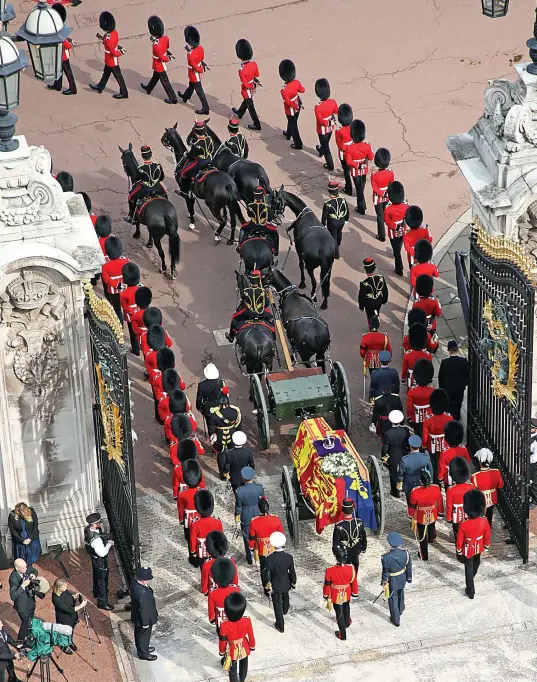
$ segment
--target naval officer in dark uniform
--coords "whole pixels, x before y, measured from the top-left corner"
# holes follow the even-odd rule
[[[238,488],[235,493],[236,497],[235,508],[235,520],[238,525],[240,523],[244,544],[246,558],[249,565],[253,564],[253,557],[249,545],[250,522],[259,512],[258,503],[260,498],[265,496],[264,486],[254,481],[255,473],[253,467],[247,466],[241,470],[241,474],[244,484]]]
[[[381,583],[388,597],[388,602],[390,613],[390,620],[394,626],[400,627],[400,617],[405,608],[404,597],[404,589],[407,583],[412,583],[412,562],[409,551],[402,549],[403,540],[401,535],[396,532],[390,532],[387,537],[388,542],[391,550],[381,557],[382,570]]]
[[[297,579],[292,555],[283,551],[286,541],[285,534],[275,530],[270,537],[270,543],[274,548],[274,552],[266,557],[262,577],[263,586],[270,592],[275,615],[275,627],[279,632],[284,633],[284,616],[289,612],[289,590],[295,589]]]
[[[153,577],[151,568],[145,567],[140,567],[130,587],[131,607],[131,620],[134,626],[134,638],[138,657],[142,660],[153,661],[158,657],[153,653],[155,649],[150,646],[150,641],[153,627],[158,621],[158,615],[155,598],[152,589],[149,584]]]
[[[98,608],[111,611],[115,609],[108,601],[108,577],[109,573],[108,564],[108,554],[114,543],[102,529],[102,519],[100,513],[96,512],[87,516],[86,521],[88,524],[84,530],[84,539],[86,552],[91,557],[93,578],[93,595],[98,601]]]

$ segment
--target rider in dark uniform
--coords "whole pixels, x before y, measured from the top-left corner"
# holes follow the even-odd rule
[[[124,218],[126,222],[132,223],[134,218],[134,213],[137,207],[140,206],[143,199],[149,196],[161,196],[166,197],[166,191],[164,187],[161,183],[164,178],[164,172],[161,164],[152,160],[152,151],[149,146],[145,145],[141,147],[141,153],[144,163],[138,167],[133,189],[131,191],[128,198],[129,208],[129,215]]]
[[[229,119],[228,126],[228,130],[230,134],[229,138],[225,143],[232,153],[243,159],[248,159],[249,149],[248,143],[245,137],[239,129],[240,123],[238,118]]]
[[[247,205],[250,222],[246,223],[242,226],[239,238],[239,252],[243,242],[255,235],[258,235],[266,239],[271,244],[274,255],[277,256],[279,251],[279,237],[277,228],[268,222],[268,208],[264,189],[258,185],[253,192],[254,201]]]
[[[270,306],[268,305],[265,290],[263,286],[261,273],[256,269],[249,274],[250,284],[244,289],[241,301],[231,320],[230,329],[225,337],[232,343],[237,335],[245,325],[253,323],[263,323],[274,332],[274,319]]]
[[[191,180],[203,169],[211,165],[213,156],[215,151],[214,147],[214,143],[211,136],[207,135],[205,122],[195,122],[194,131],[194,140],[188,153],[186,162],[180,173],[181,183],[181,190],[183,194],[188,195],[191,187]]]
[[[109,605],[108,600],[108,554],[114,543],[107,535],[103,533],[101,525],[102,521],[101,516],[97,511],[87,516],[86,521],[88,524],[84,530],[84,540],[86,552],[91,557],[93,578],[93,596],[98,599],[98,608],[105,610],[114,610],[113,606]]]
[[[323,204],[322,223],[328,230],[333,237],[336,245],[335,256],[336,260],[340,258],[339,248],[342,238],[342,230],[345,224],[349,219],[349,211],[347,201],[339,195],[340,186],[338,181],[334,180],[329,180],[328,189],[330,198]]]

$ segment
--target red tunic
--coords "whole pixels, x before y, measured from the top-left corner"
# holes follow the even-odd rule
[[[335,125],[335,117],[337,117],[338,109],[338,105],[334,99],[329,98],[321,102],[314,107],[314,111],[316,120],[316,132],[320,135],[324,135],[333,132]]]
[[[456,484],[448,488],[446,492],[446,517],[447,521],[458,524],[464,521],[465,517],[463,506],[463,501],[465,493],[475,488],[471,483],[463,483],[461,484]]]
[[[151,348],[149,346],[147,342],[147,329],[140,334],[139,342],[142,352],[145,357],[151,352]],[[167,348],[172,347],[173,342],[170,336],[165,329],[165,344]]]
[[[380,351],[387,350],[392,354],[392,348],[387,334],[376,331],[372,331],[363,335],[360,346],[360,354],[364,361],[364,373],[366,368],[380,368],[380,363],[378,356]]]
[[[249,546],[251,550],[256,549],[258,556],[267,556],[273,552],[273,548],[270,542],[270,535],[274,532],[278,531],[283,533],[284,532],[280,518],[276,515],[272,514],[267,514],[254,517],[251,521],[249,535]]]
[[[176,466],[179,462],[178,457],[178,448],[179,442],[174,436],[172,441],[170,438],[169,451],[170,458],[172,465]],[[205,452],[204,449],[199,440],[194,434],[190,438],[194,443],[196,447],[197,454],[202,456]]]
[[[179,493],[184,491],[188,489],[188,486],[184,483],[182,466],[181,462],[177,460],[172,473],[172,485],[173,497],[177,500]],[[203,472],[202,473],[202,478],[200,482],[200,488],[206,488],[206,485]]]
[[[427,343],[426,348],[431,354],[437,350],[439,344],[438,341],[434,341],[432,336],[430,332],[428,332],[427,337]],[[412,350],[409,339],[409,335],[408,334],[403,337],[403,348],[405,352],[411,351]]]
[[[470,558],[481,553],[490,546],[491,529],[487,519],[483,517],[475,519],[468,519],[459,524],[456,542],[457,553],[463,556]]]
[[[104,65],[112,68],[119,65],[119,59],[122,53],[118,48],[119,36],[117,31],[113,30],[105,35],[103,39],[104,55]]]
[[[500,471],[496,468],[491,468],[487,469],[484,469],[475,473],[471,476],[471,483],[485,495],[486,504],[487,508],[497,504],[498,499],[497,490],[503,488],[504,484],[503,478]]]
[[[436,318],[442,316],[442,311],[440,303],[437,298],[430,296],[432,297],[421,297],[413,304],[413,308],[420,308],[424,310],[427,318],[427,329],[432,333],[436,332]]]
[[[373,204],[377,205],[381,203],[387,204],[389,200],[387,193],[388,185],[394,181],[394,173],[389,169],[381,169],[371,175],[371,184],[373,192]]]
[[[403,237],[403,244],[408,256],[409,265],[414,265],[414,251],[416,243],[422,239],[425,239],[432,243],[432,236],[428,228],[429,227],[420,226],[422,227],[409,229]]]
[[[443,413],[439,415],[431,415],[425,420],[423,424],[422,441],[424,446],[431,454],[435,453],[439,453],[448,448],[444,438],[444,428],[445,424],[454,419],[449,413]]]
[[[249,617],[244,617],[236,622],[225,621],[220,629],[219,636],[219,651],[220,655],[224,655],[227,651],[233,661],[242,659],[250,655],[251,652],[255,650],[255,640],[251,621]]]
[[[364,141],[365,142],[353,143],[347,147],[344,157],[346,163],[350,169],[352,177],[362,176],[366,176],[368,172],[368,160],[373,160],[374,156],[372,149],[369,143]]]
[[[62,50],[62,62],[69,61],[70,57],[70,52],[73,47],[73,45],[72,41],[68,38],[67,38],[63,41]]]
[[[171,60],[167,53],[169,48],[169,40],[168,36],[165,35],[155,40],[152,47],[152,70],[159,73],[167,71],[166,64]]]
[[[251,99],[256,89],[256,85],[254,79],[260,77],[258,66],[255,61],[247,61],[242,64],[238,72],[241,84],[241,94],[244,99]]]
[[[350,601],[352,595],[354,597],[358,596],[358,590],[357,573],[353,565],[349,564],[341,565],[338,564],[333,566],[326,568],[323,590],[323,597],[326,599],[330,598],[333,604],[342,604]]]
[[[96,225],[96,224],[98,217],[95,213],[91,212],[89,212],[89,216],[92,222],[94,228]]]
[[[178,514],[180,523],[185,525],[187,529],[199,518],[200,518],[195,508],[194,501],[194,497],[197,491],[205,487],[204,482],[202,480],[198,487],[192,488],[188,488],[177,495],[177,502]]]
[[[284,104],[284,111],[286,116],[293,115],[298,112],[300,107],[299,98],[299,93],[305,93],[305,89],[299,81],[295,79],[284,85],[281,90],[281,94]]]
[[[240,592],[240,589],[234,585],[230,585],[226,587],[217,587],[208,593],[208,618],[210,623],[215,624],[219,629],[223,622],[227,621],[227,617],[224,610],[224,602],[226,597],[230,594],[236,592]]]
[[[175,440],[175,436],[171,430],[171,426],[172,420],[174,415],[170,412],[164,420],[164,431],[166,439],[169,441]],[[184,413],[189,419],[192,428],[193,435],[197,429],[197,423],[195,418],[192,412],[188,411],[189,412]]]
[[[157,355],[158,351],[149,348],[149,352],[145,356],[144,360],[145,364],[145,367],[149,377],[150,383],[152,379],[156,378],[156,373],[160,371],[157,365]]]
[[[444,511],[443,501],[440,486],[432,483],[429,487],[421,486],[415,487],[411,492],[409,499],[408,514],[412,518],[419,524],[426,525],[436,522],[438,515],[443,515]]]
[[[128,286],[120,292],[120,304],[127,322],[130,322],[131,316],[139,310],[139,309],[135,302],[135,295],[137,291],[141,284],[136,285]]]
[[[210,591],[216,588],[216,584],[213,579],[211,573],[211,569],[217,558],[210,558],[202,564],[201,571],[201,592],[207,597]],[[238,573],[235,559],[231,556],[230,559],[235,567],[235,573],[232,584],[238,587],[239,583]]]
[[[348,126],[343,126],[335,132],[335,141],[338,148],[338,154],[340,159],[344,161],[344,154],[348,148],[353,142],[350,130],[350,125],[346,125]]]
[[[407,203],[402,203],[400,204],[388,204],[385,208],[384,217],[385,223],[388,229],[388,236],[390,239],[401,238],[405,235],[406,225],[404,221],[408,205]]]
[[[99,240],[99,244],[101,248],[102,252],[105,257],[105,260],[108,261],[109,259],[106,253],[105,249],[105,245],[106,241],[108,238],[108,236],[104,237],[100,237]],[[108,235],[111,236],[113,235]]]
[[[122,270],[124,265],[130,261],[126,256],[120,256],[119,258],[107,261],[102,267],[101,274],[103,283],[107,288],[107,292],[110,294],[116,294],[120,293],[123,283],[123,279]]]
[[[204,60],[204,49],[200,44],[200,46],[193,48],[187,55],[188,74],[189,82],[192,83],[200,82],[205,69],[202,64]]]
[[[146,309],[139,309],[135,313],[130,314],[131,320],[131,324],[133,331],[136,335],[139,338],[143,332],[147,332],[147,328],[143,325],[143,315]]]
[[[439,277],[439,272],[436,265],[431,262],[425,263],[418,263],[413,266],[410,272],[410,280],[413,291],[414,297],[416,294],[415,288],[416,286],[417,277],[423,275],[427,275],[433,277]]]
[[[208,517],[196,520],[191,527],[189,542],[189,547],[190,553],[198,558],[206,558],[209,556],[206,549],[206,539],[209,532],[214,531],[219,531],[223,532],[223,528],[221,520],[213,517]]]
[[[449,447],[440,454],[438,465],[438,476],[443,480],[446,491],[449,484],[449,465],[452,459],[459,456],[465,458],[469,465],[471,462],[467,448],[463,446],[458,446],[456,447]]]
[[[162,372],[158,371],[160,372],[155,373],[155,376],[151,382],[152,387],[154,396],[156,400],[160,400],[165,394],[162,385]],[[178,386],[180,390],[185,390],[186,386],[185,382],[179,374],[179,379]]]
[[[417,361],[421,359],[426,359],[432,362],[432,355],[428,352],[424,350],[411,350],[404,354],[403,358],[401,378],[402,382],[407,381],[408,388],[411,388],[416,385],[413,379],[413,370]]]
[[[163,422],[172,415],[169,406],[169,395],[163,391],[159,398],[158,411],[159,417]],[[187,396],[186,400],[186,404],[187,412],[191,412],[192,407],[191,403]],[[184,391],[184,388],[179,389]]]
[[[431,393],[435,390],[433,386],[416,386],[407,392],[407,416],[410,422],[415,423],[422,423],[431,415],[430,400]]]

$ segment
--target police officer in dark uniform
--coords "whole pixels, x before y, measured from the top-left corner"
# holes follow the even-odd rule
[[[249,545],[249,536],[251,520],[258,515],[259,511],[258,503],[260,498],[265,496],[264,488],[261,484],[254,482],[255,470],[248,465],[241,470],[241,476],[245,484],[236,489],[235,514],[235,522],[240,525],[242,533],[245,550],[246,559],[248,564],[253,564],[253,557]]]
[[[391,393],[400,394],[400,380],[398,370],[389,366],[391,359],[391,353],[386,350],[382,350],[379,354],[380,367],[372,372],[371,377],[369,393],[369,401],[381,395],[384,389],[389,389]]]
[[[357,573],[359,568],[359,557],[361,552],[365,552],[367,548],[367,538],[364,525],[362,521],[354,515],[355,507],[354,501],[350,498],[344,498],[342,506],[343,519],[335,524],[333,533],[332,544],[333,553],[339,546],[346,549],[347,563],[351,563],[354,567]]]
[[[228,147],[232,153],[241,158],[247,160],[249,153],[249,148],[248,143],[245,137],[239,129],[240,123],[238,118],[229,119],[228,126],[228,130],[230,134],[229,138],[225,143],[226,147]]]
[[[263,236],[271,245],[275,257],[279,252],[279,234],[276,226],[271,225],[268,221],[268,207],[264,190],[261,186],[257,186],[253,191],[253,201],[247,205],[248,214],[251,220],[242,226],[239,237],[239,251],[244,241],[255,235]]]
[[[388,288],[385,278],[381,275],[375,272],[376,268],[376,262],[371,258],[365,258],[363,262],[366,278],[360,282],[358,301],[360,310],[365,310],[369,326],[370,319],[373,315],[380,316],[380,309],[388,300]]]
[[[401,535],[396,532],[390,532],[387,537],[390,550],[381,557],[382,572],[381,583],[384,588],[388,601],[390,613],[390,620],[393,625],[399,627],[400,623],[400,617],[405,609],[404,596],[404,589],[407,583],[412,583],[412,562],[409,551],[402,549],[403,540]]]
[[[158,614],[154,595],[149,583],[153,578],[152,570],[148,567],[140,567],[130,587],[131,605],[131,620],[134,626],[134,636],[135,644],[138,656],[141,660],[153,661],[157,659],[157,655],[153,654],[155,648],[150,646],[150,641],[153,627],[158,621]]]
[[[108,577],[109,573],[108,564],[108,554],[114,543],[102,529],[102,519],[100,514],[96,512],[86,516],[87,525],[84,530],[84,541],[86,551],[91,558],[93,579],[93,595],[98,601],[97,605],[99,609],[110,611],[114,610],[114,607],[108,603]]]
[[[220,378],[219,372],[216,366],[212,363],[208,363],[204,369],[204,375],[205,379],[199,382],[196,397],[196,409],[204,416],[206,423],[209,436],[215,432],[215,428],[212,417],[210,413],[211,408],[216,407],[219,403],[222,395],[229,396],[229,390],[224,380]]]
[[[202,170],[210,165],[215,151],[212,137],[207,134],[205,121],[195,122],[194,131],[194,139],[190,149],[187,154],[187,160],[180,173],[181,183],[181,190],[184,195],[188,195],[190,191],[192,179]]]
[[[128,197],[129,207],[129,215],[124,218],[125,222],[132,223],[134,220],[136,207],[140,205],[144,198],[151,196],[161,196],[166,197],[166,191],[162,184],[164,177],[164,172],[161,164],[152,160],[152,151],[149,146],[145,145],[141,147],[141,153],[144,163],[138,167],[134,186]]]
[[[335,240],[335,258],[339,260],[340,256],[339,248],[342,240],[342,230],[345,224],[349,219],[349,211],[347,201],[339,195],[340,186],[338,181],[334,180],[330,180],[328,184],[328,190],[330,197],[323,205],[322,220],[322,224],[325,225]]]

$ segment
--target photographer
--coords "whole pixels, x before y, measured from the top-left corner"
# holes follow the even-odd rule
[[[86,607],[88,601],[81,597],[80,593],[72,593],[67,590],[67,582],[61,578],[57,578],[53,587],[52,602],[55,609],[55,618],[57,624],[66,625],[73,627],[73,637],[75,627],[79,620],[77,612]],[[69,646],[62,650],[69,655],[78,650],[74,642]]]
[[[14,667],[13,661],[21,658],[20,652],[13,653],[10,649],[10,646],[16,648],[16,643],[13,639],[3,628],[3,623],[0,619],[0,678],[1,682],[4,682],[5,678],[5,674],[7,671],[7,682],[19,682]]]
[[[30,625],[31,621],[34,616],[36,606],[35,597],[44,598],[44,594],[38,590],[39,586],[39,582],[37,576],[38,571],[34,567],[28,568],[27,562],[20,558],[15,560],[14,565],[14,569],[9,578],[10,597],[21,620],[21,625],[18,634],[18,642],[25,642],[30,632]]]
[[[86,521],[89,525],[85,528],[84,532],[85,548],[92,561],[93,585],[93,595],[98,601],[97,605],[99,609],[111,611],[115,608],[108,603],[108,553],[115,543],[109,539],[109,535],[102,530],[102,519],[100,514],[96,512],[87,516]]]

